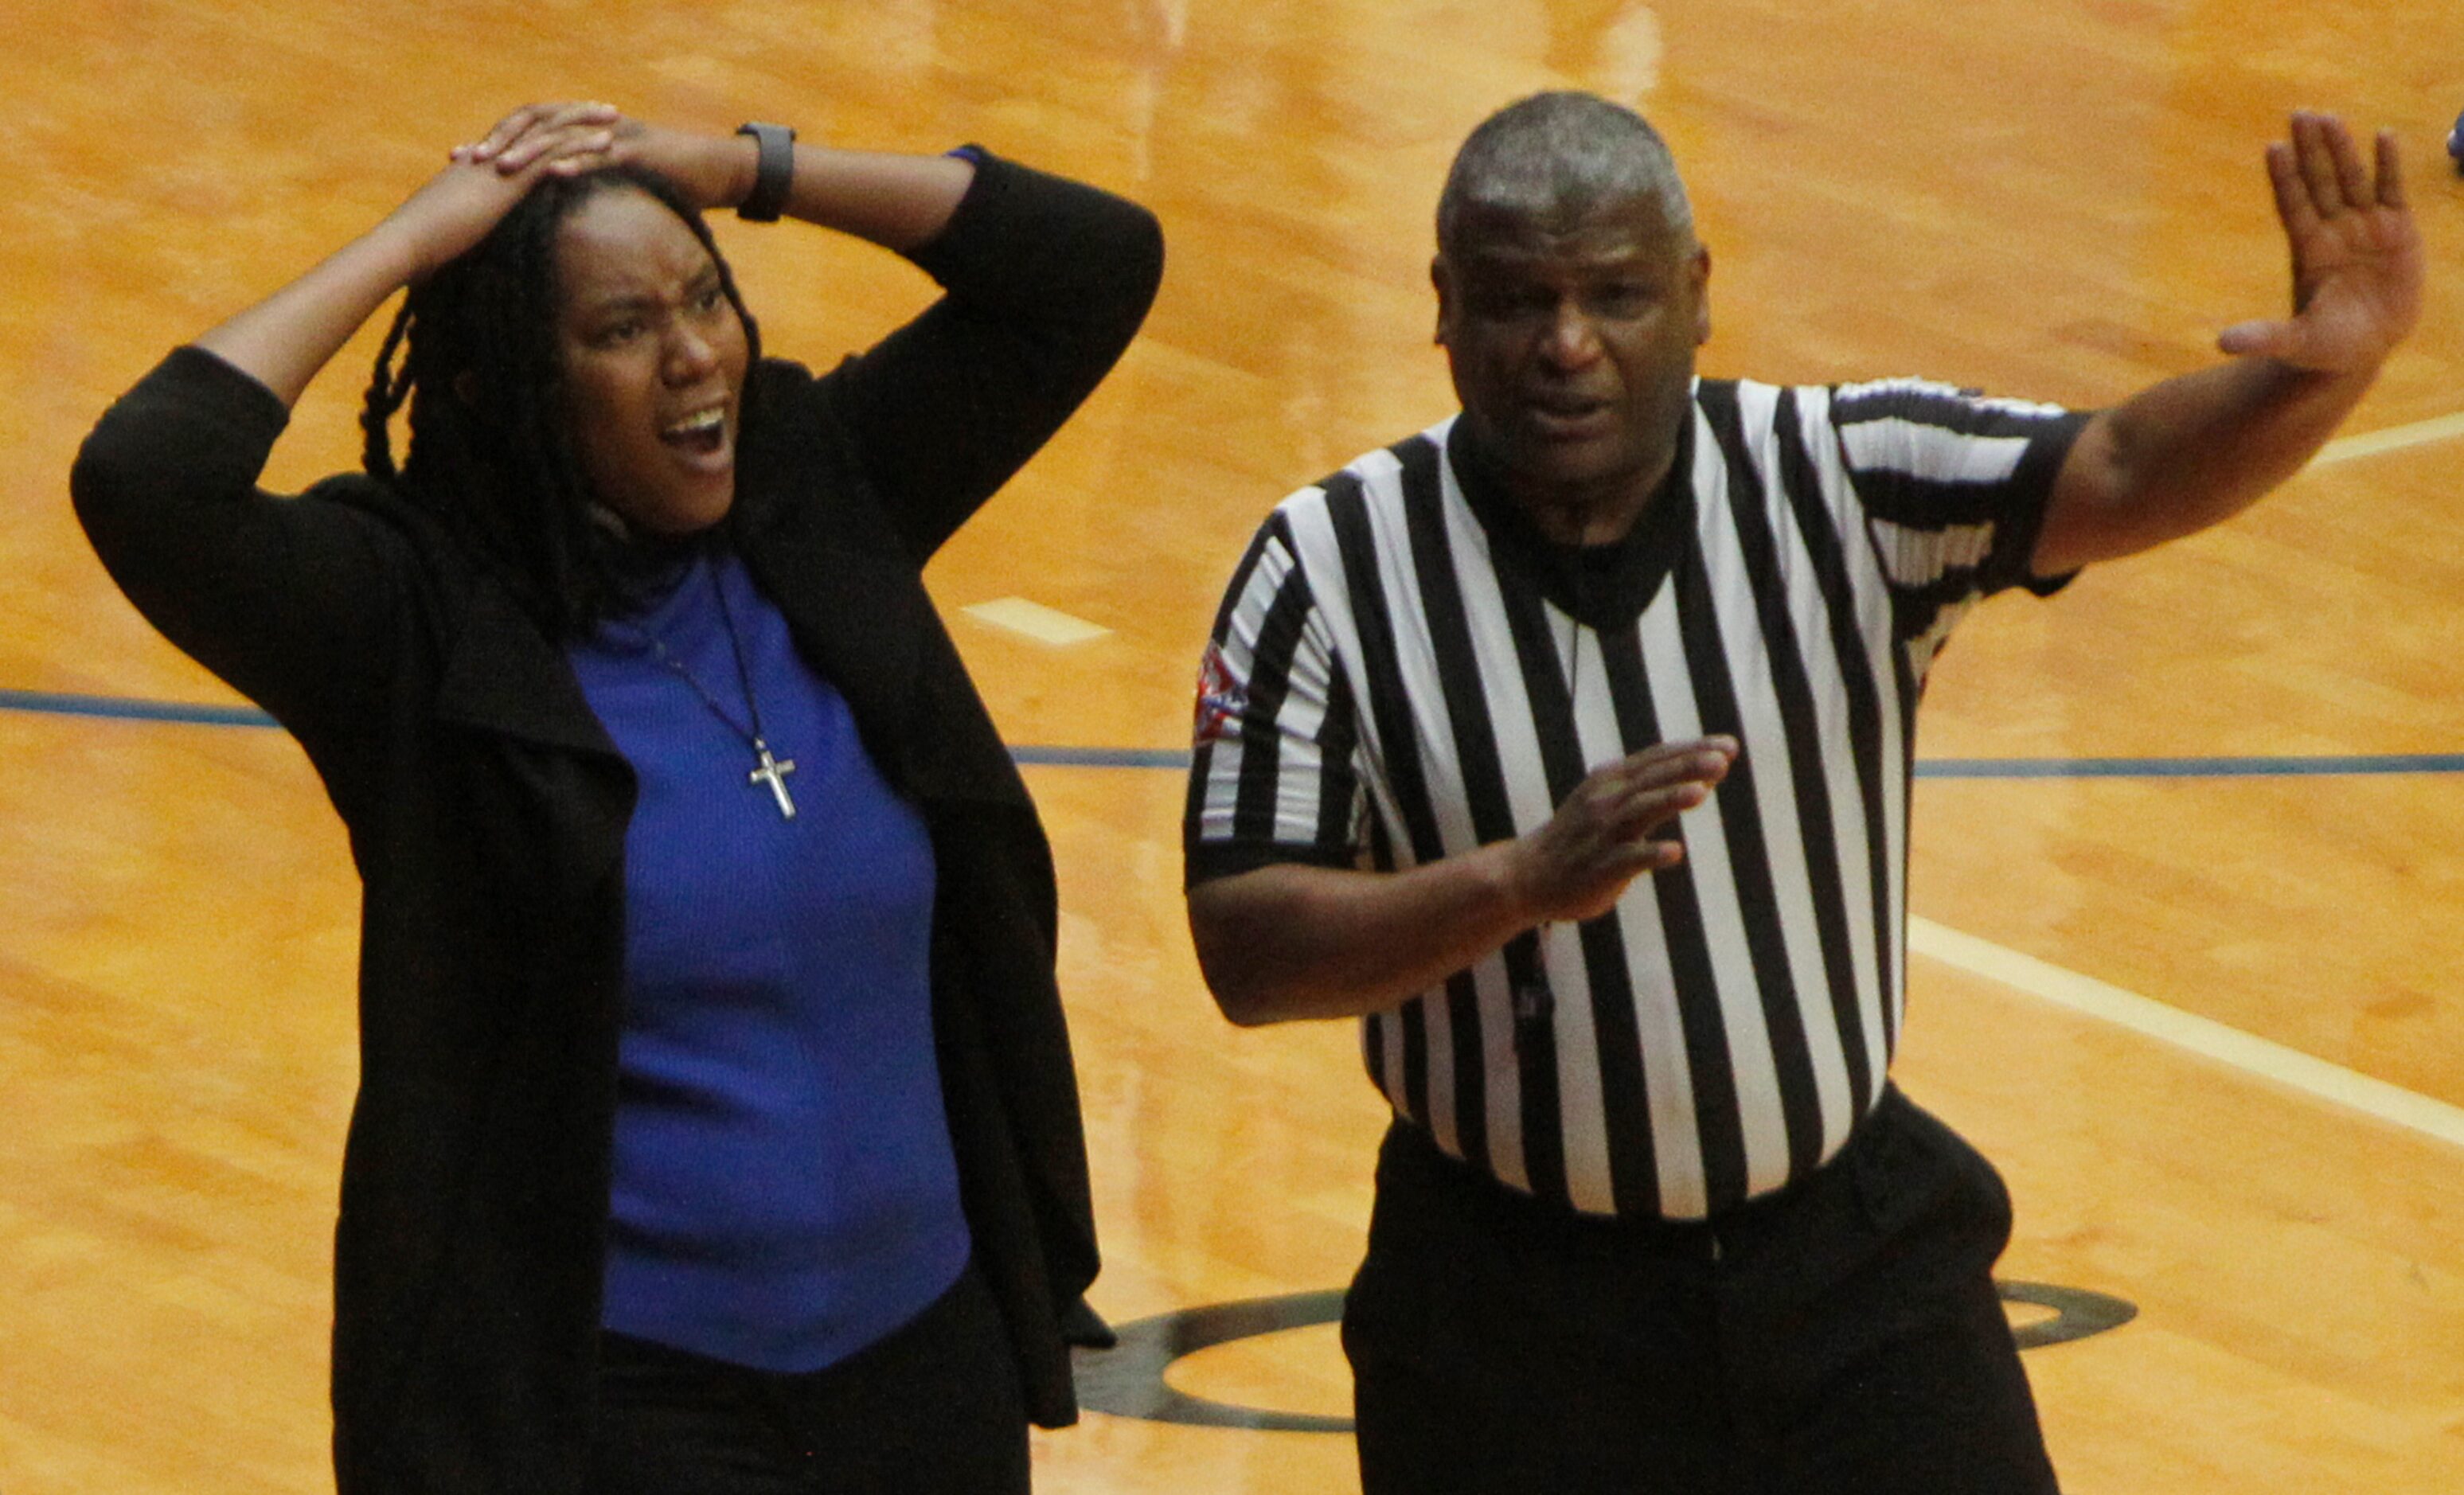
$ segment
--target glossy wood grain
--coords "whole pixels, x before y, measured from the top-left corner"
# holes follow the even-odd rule
[[[935,149],[967,140],[1133,194],[1164,216],[1172,265],[1149,331],[1085,412],[936,563],[931,580],[1006,733],[1023,745],[1181,748],[1196,654],[1247,534],[1279,495],[1450,410],[1426,279],[1431,209],[1452,145],[1487,110],[1535,87],[1586,85],[1641,103],[1677,146],[1714,260],[1708,373],[1805,381],[1908,373],[2084,405],[2210,361],[2214,331],[2279,304],[2284,273],[2258,151],[2291,106],[2331,107],[2401,133],[2434,270],[2427,317],[2350,428],[2386,429],[2464,409],[2464,196],[2438,146],[2464,96],[2464,10],[2422,0],[2302,7],[2246,0],[1884,1],[1821,8],[1762,0],[891,0],[814,6],[115,0],[0,18],[0,687],[223,702],[229,694],[144,629],[101,576],[66,513],[65,472],[84,429],[162,353],[363,229],[501,109],[534,97],[598,96],[681,124],[779,118],[849,143]],[[356,893],[343,840],[297,749],[275,733],[0,712],[0,1495],[211,1495],[327,1489],[323,1385],[334,1174],[352,1085]],[[2464,1487],[2464,1154],[1921,958],[1901,1079],[2002,1161],[2019,1204],[2007,1275],[2120,1295],[2142,1309],[2128,1327],[2028,1356],[2066,1488],[2126,1495],[2246,1488],[2426,1495]],[[2453,1104],[2464,1097],[2464,775],[1925,783],[1917,794],[1912,898],[1925,917]],[[2321,467],[2232,527],[2083,577],[2054,602],[1996,601],[1965,627],[1933,683],[1922,752],[1967,758],[2464,752],[2464,444],[2449,440]],[[1156,769],[1041,767],[1028,774],[1052,829],[1064,892],[1063,969],[1077,1038],[1109,1265],[1093,1298],[1113,1318],[1342,1286],[1357,1258],[1380,1114],[1345,1025],[1235,1032],[1203,997],[1179,911],[1179,776]],[[1046,1490],[1315,1493],[1354,1488],[1346,1438],[1172,1426],[1100,1415],[1035,1445]],[[773,350],[825,364],[917,307],[930,287],[894,259],[798,230],[718,224]],[[1185,1391],[1289,1411],[1341,1412],[1347,1389],[1331,1330],[1313,1328],[1205,1352],[1173,1373]],[[363,337],[304,399],[271,476],[290,488],[354,461]],[[957,612],[1020,595],[1112,630],[1056,649]]]

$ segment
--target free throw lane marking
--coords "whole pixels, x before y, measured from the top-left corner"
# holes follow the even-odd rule
[[[2453,1145],[2464,1148],[2464,1110],[2099,980],[1913,915],[1908,920],[1909,947],[1921,955],[2052,1002]]]
[[[1008,597],[963,607],[964,612],[975,619],[1010,630],[1048,645],[1067,646],[1105,636],[1112,630],[1020,597]]]

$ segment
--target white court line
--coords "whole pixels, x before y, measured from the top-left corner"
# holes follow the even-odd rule
[[[1925,919],[1909,917],[1909,948],[1931,958],[2060,1005],[2453,1145],[2464,1146],[2464,1109],[2404,1088]]]
[[[1909,946],[1919,954],[2081,1013],[2457,1146],[2464,1146],[2464,1110],[1990,942],[1913,915],[1909,919]],[[2309,465],[2323,466],[2464,436],[2464,411],[2327,442]]]
[[[1007,597],[961,608],[969,616],[1052,646],[1067,646],[1108,635],[1111,629],[1023,598]]]
[[[2322,466],[2464,435],[2464,411],[2387,429],[2340,438],[2327,443],[2313,458],[2310,466]]]

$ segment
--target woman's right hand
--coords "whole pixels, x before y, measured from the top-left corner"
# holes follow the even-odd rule
[[[571,174],[605,163],[623,120],[613,105],[589,103],[532,104],[506,116],[477,142],[454,146],[449,164],[388,216],[385,231],[405,236],[415,270],[410,278],[422,279],[475,245],[530,191],[543,174]]]
[[[651,124],[601,103],[532,104],[508,116],[477,143],[455,148],[455,160],[491,164],[501,175],[541,170],[577,173],[607,166],[640,165],[659,173],[703,210],[735,206],[752,187],[759,147],[741,135],[718,136]]]
[[[455,148],[451,163],[371,230],[271,296],[206,332],[195,342],[262,384],[288,407],[314,376],[368,316],[407,283],[418,283],[482,240],[545,174],[570,174],[605,163],[622,120],[610,105],[584,103],[530,106],[507,116],[478,143]]]

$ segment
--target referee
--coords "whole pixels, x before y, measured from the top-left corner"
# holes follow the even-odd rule
[[[2084,562],[2129,554],[2228,517],[2303,465],[2356,402],[2416,316],[2423,259],[2387,136],[2366,165],[2338,121],[2301,114],[2267,159],[2296,277],[2295,315],[2225,332],[2228,362],[2085,414],[1908,381],[1798,388],[1695,378],[1710,267],[1665,144],[1639,116],[1589,95],[1529,98],[1483,122],[1458,154],[1440,203],[1433,284],[1462,413],[1288,497],[1266,520],[1234,576],[1203,663],[1186,833],[1191,923],[1207,981],[1234,1022],[1361,1017],[1367,1071],[1393,1107],[1367,1252],[1344,1314],[1366,1491],[2028,1492],[2057,1487],[1991,1270],[2011,1231],[2010,1200],[1992,1166],[1888,1083],[1904,994],[1906,836],[1915,706],[1950,627],[1996,590],[2056,591]]]

